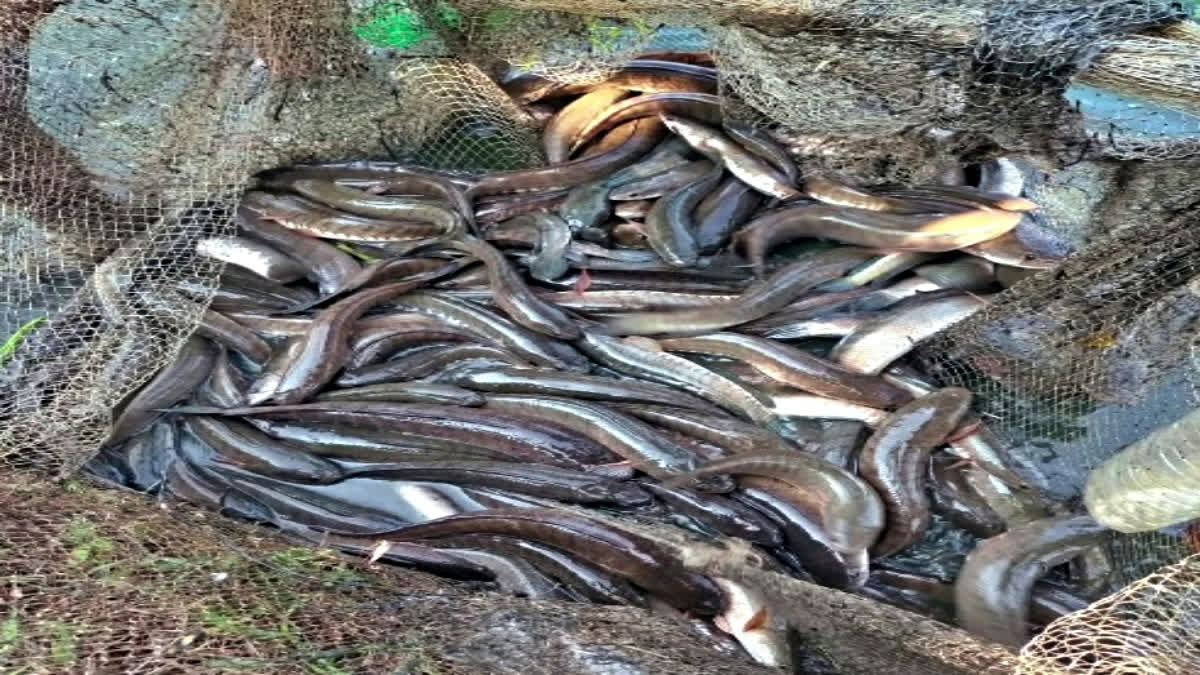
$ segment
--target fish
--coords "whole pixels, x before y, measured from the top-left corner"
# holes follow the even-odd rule
[[[784,534],[785,544],[782,550],[788,551],[816,583],[843,590],[861,587],[868,575],[866,550],[861,550],[850,556],[845,556],[833,547],[832,543],[819,524],[819,516],[813,511],[811,501],[784,482],[761,476],[740,476],[739,491],[734,494],[734,498],[763,514],[776,524]]]
[[[628,62],[604,82],[604,86],[620,87],[626,89],[647,93],[686,92],[696,92],[713,94],[717,93],[717,72],[715,68],[696,64],[646,58],[642,57]]]
[[[846,369],[794,347],[767,339],[735,333],[719,332],[695,337],[662,339],[658,343],[666,350],[706,354],[744,361],[763,373],[787,385],[825,396],[879,408],[892,408],[911,401],[911,394],[874,375],[865,375]]]
[[[526,329],[505,318],[476,305],[439,294],[425,291],[413,291],[393,300],[394,307],[427,315],[451,326],[482,335],[486,339],[504,347],[535,365],[557,368],[574,372],[586,372],[591,366],[585,358],[563,343],[558,343],[546,336]]]
[[[702,494],[688,490],[647,483],[644,488],[676,513],[692,518],[722,535],[736,537],[755,544],[771,547],[783,544],[783,535],[777,526],[760,514],[736,502],[718,495]]]
[[[196,251],[199,255],[235,265],[267,279],[284,284],[296,281],[304,277],[304,269],[299,263],[271,246],[247,237],[235,236],[231,237],[207,237],[196,242]]]
[[[916,267],[912,272],[917,276],[931,281],[943,288],[952,288],[967,291],[978,291],[990,289],[996,282],[994,265],[986,260],[974,257],[965,257],[954,261],[940,264],[929,264]]]
[[[202,312],[195,334],[208,338],[245,356],[260,366],[265,364],[271,356],[272,351],[270,345],[239,323],[212,309],[207,309]]]
[[[579,338],[581,334],[579,327],[563,310],[541,299],[529,289],[519,274],[508,262],[499,250],[483,241],[471,237],[447,243],[452,248],[465,252],[481,260],[488,269],[489,282],[495,301],[513,321],[531,330],[560,339],[571,340]]]
[[[691,92],[666,92],[646,94],[623,100],[611,106],[591,120],[572,140],[572,150],[581,147],[597,135],[619,124],[638,119],[647,118],[656,119],[662,112],[684,113],[691,117],[712,122],[719,122],[722,117],[720,97],[714,94]]]
[[[243,417],[248,421],[253,419],[284,420],[354,429],[358,432],[381,433],[382,438],[366,444],[354,444],[374,454],[380,446],[412,446],[450,451],[468,447],[472,452],[499,453],[505,457],[572,468],[617,461],[618,457],[604,447],[559,425],[539,422],[533,419],[462,406],[356,401],[324,401],[304,404],[257,406],[227,409],[202,407],[176,408],[177,413]],[[352,442],[344,437],[335,444],[344,446]]]
[[[182,343],[174,358],[161,369],[119,409],[104,444],[113,446],[149,429],[152,424],[162,416],[162,411],[189,396],[198,388],[213,369],[218,355],[218,350],[212,342],[204,338],[194,336]]]
[[[625,180],[611,190],[608,197],[613,201],[622,202],[659,198],[668,193],[685,186],[711,173],[714,169],[714,163],[705,159],[686,161],[681,159],[682,163],[668,167],[660,172],[632,181]]]
[[[352,257],[332,246],[313,237],[303,235],[273,221],[269,214],[274,198],[266,192],[250,191],[244,194],[236,212],[237,223],[241,229],[281,251],[306,266],[305,276],[316,283],[322,296],[330,296],[341,291],[345,286],[360,270],[360,266]]]
[[[775,412],[782,417],[833,420],[850,420],[860,422],[870,427],[879,426],[887,417],[886,411],[873,407],[813,394],[778,393],[771,396]]]
[[[592,156],[540,168],[493,173],[478,179],[466,192],[467,197],[472,200],[489,195],[569,188],[582,183],[608,176],[616,170],[631,164],[653,149],[660,139],[663,129],[661,122],[654,118],[629,120],[609,133],[623,142],[612,150]]]
[[[713,171],[661,197],[647,215],[644,224],[644,231],[650,246],[669,266],[688,267],[693,265],[699,260],[699,249],[693,234],[695,225],[692,213],[702,198],[714,188],[724,172],[720,170]]]
[[[776,414],[750,391],[733,381],[686,359],[654,349],[647,349],[645,343],[632,343],[627,340],[620,340],[585,330],[583,339],[576,342],[580,349],[597,361],[621,373],[681,388],[733,412],[743,415],[748,419],[764,424],[773,423]]]
[[[400,164],[368,161],[353,161],[340,166],[320,166],[308,165],[266,172],[259,177],[268,180],[281,178],[286,190],[288,178],[315,178],[333,181],[341,185],[365,189],[377,194],[419,195],[440,200],[450,205],[466,222],[469,227],[475,228],[472,206],[463,193],[463,187],[470,185],[470,180],[459,174],[438,172],[427,168]]]
[[[528,363],[505,349],[489,345],[471,344],[459,344],[439,345],[435,343],[427,343],[413,353],[381,363],[343,371],[334,381],[336,387],[357,387],[414,380],[435,375],[466,361],[496,361],[519,367],[529,367]]]
[[[736,240],[745,255],[757,269],[762,269],[767,252],[781,243],[804,237],[818,237],[852,245],[895,251],[942,252],[959,249],[997,237],[1013,229],[1022,217],[1018,213],[985,209],[977,209],[956,213],[894,214],[819,204],[786,207],[755,218],[738,233]]]
[[[603,504],[627,507],[637,506],[649,503],[652,498],[636,484],[614,480],[592,473],[543,464],[513,461],[433,459],[429,460],[412,459],[400,461],[344,463],[346,477],[376,477],[396,480],[441,482],[459,485],[493,488],[557,500],[566,503],[589,504]]]
[[[297,403],[306,400],[331,381],[344,364],[348,349],[349,331],[354,322],[373,306],[402,295],[425,284],[423,280],[394,282],[351,295],[320,311],[305,335],[294,359],[281,375],[279,382],[268,400],[281,404]]]
[[[580,601],[602,604],[644,606],[645,600],[642,595],[626,582],[568,554],[552,547],[510,536],[473,534],[438,540],[475,546],[524,559],[559,584],[564,592]]]
[[[871,284],[880,284],[910,269],[923,265],[939,255],[934,253],[910,251],[885,254],[866,263],[853,270],[842,278],[823,285],[820,290],[831,291],[845,291]]]
[[[481,394],[459,387],[447,384],[416,382],[394,382],[341,389],[321,393],[314,397],[313,401],[373,401],[442,404],[478,407],[484,405],[485,399]]]
[[[760,195],[752,188],[735,177],[729,176],[715,190],[697,205],[695,214],[696,222],[694,233],[701,254],[712,254],[724,247],[734,232],[741,227],[756,210],[762,202]]]
[[[632,463],[634,467],[654,477],[665,478],[695,469],[700,463],[700,458],[656,433],[645,424],[624,414],[597,404],[571,400],[528,396],[492,394],[486,397],[485,409],[561,424],[607,448],[623,459]]]
[[[902,200],[874,194],[868,191],[826,177],[814,175],[804,177],[804,192],[807,196],[824,204],[878,212],[893,211],[908,212],[908,204]]]
[[[848,269],[871,256],[865,249],[840,248],[808,255],[780,269],[764,281],[748,289],[733,301],[715,303],[710,307],[664,312],[650,312],[630,314],[605,322],[603,330],[612,335],[684,335],[705,333],[749,322],[781,309],[794,300],[823,282],[839,277]]]
[[[493,534],[518,537],[558,548],[583,558],[599,569],[630,581],[663,599],[677,609],[709,616],[725,610],[725,600],[719,588],[708,576],[686,570],[675,554],[659,543],[609,524],[553,509],[537,508],[519,508],[482,511],[453,516],[388,532],[375,533],[374,537],[387,540],[417,541],[462,534]]]
[[[776,626],[767,598],[761,590],[720,577],[715,577],[714,581],[724,594],[729,608],[713,619],[717,628],[733,636],[754,661],[764,666],[776,668],[787,668],[792,662],[785,629]]]
[[[783,200],[794,199],[802,194],[792,183],[788,176],[752,152],[745,149],[716,129],[687,118],[668,114],[659,115],[669,130],[685,139],[693,148],[717,162],[733,175],[751,187],[768,196]]]
[[[677,406],[707,413],[720,412],[713,404],[684,391],[661,384],[630,379],[618,379],[596,375],[563,372],[547,369],[510,369],[504,369],[468,373],[454,380],[455,384],[473,391],[508,394],[518,394],[628,403],[644,403]]]
[[[1043,519],[1026,524],[980,542],[968,555],[955,584],[956,617],[965,629],[983,638],[1017,648],[1026,642],[1032,588],[1037,581],[1055,566],[1067,562],[1104,540],[1107,529],[1087,514]]]
[[[370,195],[366,192],[330,181],[314,179],[297,179],[287,185],[306,197],[289,194],[248,193],[242,202],[262,218],[270,220],[284,227],[309,236],[356,242],[411,242],[454,236],[465,227],[462,217],[445,205],[423,198],[400,198]]]
[[[899,408],[876,428],[859,453],[859,474],[874,487],[883,501],[887,514],[887,527],[872,548],[873,555],[880,557],[895,554],[913,543],[923,535],[930,521],[930,505],[925,489],[930,454],[956,429],[969,407],[972,399],[969,390],[951,387],[937,390]]]
[[[862,373],[877,374],[925,340],[985,307],[988,301],[986,297],[971,295],[956,295],[948,297],[934,298],[908,306],[902,311],[894,311],[861,326],[854,332],[842,338],[830,353],[831,360],[849,369]]]
[[[876,189],[879,194],[907,199],[923,199],[940,201],[973,208],[980,207],[1017,212],[1037,211],[1038,205],[1030,200],[1017,196],[987,192],[968,186],[923,185],[912,187],[883,187]]]
[[[272,438],[244,422],[201,416],[190,416],[184,423],[185,428],[197,438],[214,450],[216,462],[272,477],[301,482],[321,484],[335,483],[348,475],[336,463],[318,456],[296,444]]]
[[[738,455],[709,463],[693,472],[663,482],[668,486],[683,486],[693,479],[722,474],[762,476],[779,480],[802,492],[811,505],[809,509],[817,518],[818,523],[833,547],[844,556],[860,556],[875,542],[885,526],[885,512],[883,503],[870,485],[853,474],[814,455],[800,452],[781,453],[768,452]]]
[[[532,565],[521,558],[502,555],[488,551],[465,548],[453,548],[449,550],[454,557],[465,559],[489,570],[494,576],[494,581],[500,590],[515,596],[539,600],[560,599],[566,596],[557,584],[545,576]]]
[[[608,179],[598,179],[577,185],[568,192],[567,197],[557,211],[572,233],[584,231],[599,227],[611,217],[613,206],[609,199],[611,188]]]
[[[997,535],[1007,529],[1004,521],[965,479],[961,460],[949,455],[931,457],[928,480],[931,487],[932,510],[953,524],[978,537],[985,538]]]
[[[562,108],[547,124],[542,134],[542,146],[549,164],[558,164],[570,158],[572,140],[590,121],[614,103],[629,95],[627,89],[617,86],[599,86],[572,101]]]
[[[767,133],[748,124],[726,119],[722,124],[724,131],[734,140],[744,148],[765,160],[773,167],[785,175],[791,185],[795,185],[799,177],[799,171],[786,150]]]

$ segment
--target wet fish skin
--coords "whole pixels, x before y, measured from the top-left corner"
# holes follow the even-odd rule
[[[678,609],[702,615],[712,615],[723,610],[725,603],[720,590],[709,577],[685,570],[674,554],[661,545],[643,537],[593,520],[551,509],[526,508],[522,509],[495,509],[454,516],[389,532],[376,533],[376,537],[403,541],[422,540],[454,535],[484,533],[519,537],[558,548],[583,557],[600,569],[629,580],[665,600]]]
[[[874,555],[881,557],[899,552],[917,540],[927,528],[930,518],[930,505],[925,489],[930,454],[956,429],[971,404],[971,392],[961,388],[944,388],[917,399],[898,409],[877,427],[859,453],[859,474],[875,488],[883,501],[887,512],[887,527],[871,550]]]
[[[966,630],[993,641],[1012,646],[1020,646],[1026,641],[1031,592],[1035,582],[1051,568],[1068,561],[1101,542],[1107,530],[1088,515],[1051,518],[1035,521],[982,541],[968,556],[955,584],[955,601],[958,621]]]
[[[679,115],[661,114],[660,117],[669,130],[681,136],[695,149],[721,164],[725,169],[748,185],[770,197],[786,200],[802,196],[801,192],[794,187],[789,177],[755,154],[745,149],[716,129]]]
[[[218,351],[211,341],[194,335],[183,343],[173,360],[164,367],[126,403],[116,417],[105,443],[107,445],[115,445],[149,428],[162,414],[160,409],[167,408],[184,399],[197,389],[212,370],[216,362]]]
[[[621,335],[682,335],[706,333],[758,319],[778,310],[821,283],[839,277],[848,269],[871,256],[865,249],[840,248],[810,255],[787,265],[762,282],[748,289],[734,301],[717,303],[710,307],[668,312],[648,312],[627,315],[605,323],[604,330],[610,334]]]
[[[772,340],[739,334],[718,332],[689,338],[670,338],[659,341],[665,350],[700,353],[742,360],[769,376],[787,385],[826,396],[880,408],[891,408],[908,402],[912,396],[905,391],[889,384],[880,377],[860,374],[819,358],[801,350]]]

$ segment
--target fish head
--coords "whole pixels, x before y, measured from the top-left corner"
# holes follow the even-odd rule
[[[705,126],[683,117],[667,114],[660,114],[660,118],[669,131],[677,135],[693,147],[699,149],[708,145],[708,141],[714,132]]]

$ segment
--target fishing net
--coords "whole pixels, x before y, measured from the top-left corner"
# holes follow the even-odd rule
[[[1061,268],[1031,277],[922,351],[922,360],[945,383],[971,387],[979,410],[1017,453],[1040,464],[1058,498],[1077,498],[1090,467],[1196,405],[1193,390],[1200,190],[1194,179],[1200,160],[1200,37],[1188,3],[1159,1],[859,1],[678,3],[659,0],[413,0],[191,1],[0,0],[0,337],[18,336],[0,351],[0,512],[0,571],[0,660],[31,671],[346,672],[483,672],[514,648],[489,620],[578,626],[582,636],[599,626],[631,628],[522,658],[520,671],[572,672],[623,663],[613,644],[637,653],[645,672],[683,672],[699,658],[705,672],[754,672],[739,661],[688,649],[685,631],[621,609],[527,605],[489,595],[485,601],[416,573],[350,570],[344,562],[173,506],[166,510],[131,497],[28,478],[69,478],[96,452],[112,421],[112,409],[173,357],[205,308],[221,266],[194,253],[197,239],[233,232],[232,207],[253,172],[298,161],[365,157],[405,159],[438,168],[485,170],[535,166],[542,161],[534,123],[491,79],[510,66],[566,83],[599,81],[638,54],[657,51],[713,52],[731,115],[767,129],[789,145],[803,171],[823,171],[865,184],[930,180],[948,167],[1018,152],[1034,162],[1032,192],[1048,225],[1068,237],[1078,250]],[[1187,621],[1189,559],[1055,625],[1020,655],[1022,672],[1128,672],[1134,657],[1164,673],[1194,671],[1193,631]],[[907,632],[911,615],[874,614],[828,591],[804,590],[795,624],[824,639],[831,659],[850,672],[1008,672],[1016,665],[1012,655],[958,633]],[[1130,582],[1191,552],[1182,532],[1116,538],[1111,546],[1121,582]],[[897,644],[932,640],[946,649],[896,652]],[[188,302],[164,302],[165,288],[190,288]]]
[[[381,564],[366,566],[331,550],[310,548],[268,536],[261,528],[241,527],[217,515],[198,513],[182,504],[157,505],[142,497],[70,482],[65,487],[5,470],[0,495],[0,532],[3,536],[4,589],[0,606],[0,663],[7,672],[59,673],[74,672],[302,673],[336,675],[347,673],[410,673],[426,675],[481,673],[657,672],[750,674],[769,673],[737,655],[716,651],[687,625],[637,609],[529,601],[479,590],[424,574]]]

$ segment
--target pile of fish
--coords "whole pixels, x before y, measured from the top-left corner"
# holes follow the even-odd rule
[[[971,409],[971,392],[930,382],[905,357],[921,342],[977,311],[1013,277],[1055,262],[1028,242],[1034,203],[985,182],[1008,173],[1001,163],[981,169],[983,184],[859,187],[801,172],[770,135],[723,119],[712,67],[655,57],[633,62],[607,82],[582,90],[519,76],[504,86],[545,123],[546,167],[476,175],[371,160],[299,165],[266,172],[237,208],[240,235],[200,241],[197,252],[229,263],[195,334],[168,365],[119,409],[110,439],[89,470],[136,489],[158,491],[271,526],[313,543],[457,578],[491,580],[503,590],[532,597],[650,606],[710,619],[764,664],[787,665],[782,628],[761,591],[688,570],[672,543],[650,532],[672,526],[701,539],[742,539],[770,570],[932,614],[990,639],[1019,646],[1032,628],[1083,605],[1103,584],[1102,527],[1049,501]],[[934,513],[980,538],[955,581],[904,571],[887,564],[925,536]],[[208,300],[209,288],[179,287],[180,299]]]

